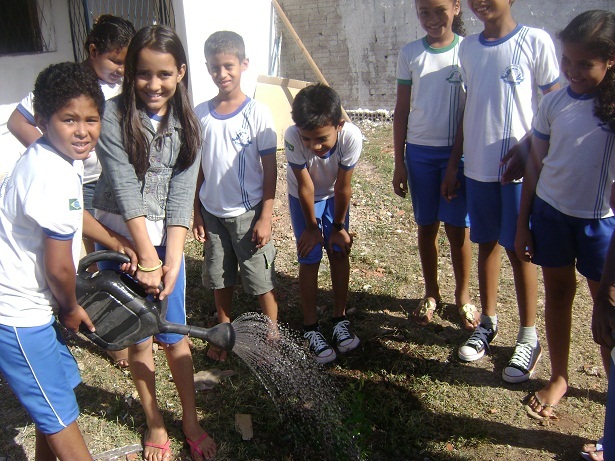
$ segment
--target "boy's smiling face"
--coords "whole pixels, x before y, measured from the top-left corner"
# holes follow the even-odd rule
[[[342,121],[337,125],[329,124],[312,130],[298,129],[302,143],[305,147],[311,150],[316,155],[323,158],[335,145],[337,141],[337,133],[341,131],[344,122]]]
[[[74,160],[83,160],[89,157],[90,153],[94,148],[99,138],[101,126],[101,118],[97,106],[91,98],[82,95],[69,101],[65,106],[54,112],[48,120],[41,116],[35,115],[36,122],[51,145],[62,154]]]
[[[241,73],[247,69],[249,60],[245,59],[241,62],[237,56],[231,53],[219,53],[207,57],[207,68],[209,73],[220,92],[226,95],[232,95],[241,90],[240,85],[241,77]]]
[[[483,22],[492,21],[502,17],[502,16],[510,14],[510,8],[514,0],[468,0],[468,4],[473,13],[477,16],[477,18]]]

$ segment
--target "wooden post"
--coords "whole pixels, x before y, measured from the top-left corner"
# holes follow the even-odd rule
[[[306,48],[279,4],[278,0],[272,0],[273,5],[280,17],[280,18],[291,35],[308,62],[308,63],[317,76],[319,82],[325,85],[330,86],[322,73]],[[344,120],[351,122],[350,118],[342,106],[342,113]]]

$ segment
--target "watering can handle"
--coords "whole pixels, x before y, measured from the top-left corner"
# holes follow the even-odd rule
[[[114,251],[108,250],[102,250],[90,253],[80,260],[77,271],[78,274],[84,273],[89,266],[100,261],[113,261],[119,263],[119,264],[130,263],[130,258],[126,254]]]

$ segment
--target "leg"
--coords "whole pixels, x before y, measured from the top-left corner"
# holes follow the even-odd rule
[[[158,409],[155,384],[155,366],[152,351],[152,337],[145,341],[129,347],[129,365],[132,377],[140,399],[146,418],[147,430],[144,436],[144,440],[146,444],[150,443],[160,446],[164,446],[168,440],[168,436],[162,415]],[[171,453],[152,446],[144,445],[143,458],[148,461],[169,461],[171,458]]]
[[[199,423],[196,411],[196,402],[195,398],[193,361],[191,352],[185,337],[177,343],[169,345],[165,345],[164,349],[170,370],[179,395],[182,407],[182,425],[183,431],[191,447],[191,456],[194,461],[200,461],[212,458],[216,453],[216,445],[212,438],[208,436]]]
[[[418,246],[422,270],[425,286],[425,296],[417,308],[413,311],[412,315],[414,319],[419,325],[424,326],[431,322],[437,304],[440,300],[440,296],[438,282],[438,256],[439,248],[437,239],[440,222],[438,221],[430,225],[418,225]]]
[[[551,375],[548,385],[530,397],[528,404],[533,411],[544,418],[550,416],[553,410],[553,406],[557,404],[567,391],[569,350],[571,334],[572,312],[572,306],[576,289],[575,265],[556,268],[549,268],[543,267],[543,276],[545,287],[545,322],[547,342],[549,349],[551,365]]]
[[[331,272],[332,288],[334,299],[333,317],[340,317],[345,315],[347,304],[349,280],[350,267],[348,255],[344,256],[339,252],[334,251],[329,253],[328,254],[329,260],[331,267]]]
[[[451,252],[451,260],[453,267],[455,282],[455,300],[457,308],[462,309],[466,306],[472,306],[470,303],[469,286],[472,260],[472,250],[469,238],[469,228],[453,226],[445,223],[445,230],[450,244]],[[471,313],[472,321],[466,314],[462,315],[462,325],[469,330],[474,330],[480,321],[480,315],[476,311],[469,310],[469,316]]]
[[[76,421],[61,431],[54,434],[47,434],[46,436],[37,430],[36,435],[36,455],[35,460],[38,461],[56,460],[56,456],[61,461],[72,461],[93,460],[88,450]],[[39,457],[39,448],[41,451],[41,457]],[[46,441],[41,440],[44,437]],[[52,457],[46,457],[51,454]]]
[[[520,319],[520,325],[523,327],[531,327],[535,325],[537,304],[537,279],[536,266],[532,263],[519,260],[514,250],[506,250],[510,262],[512,267]]]
[[[231,286],[220,289],[214,289],[214,300],[216,307],[219,322],[224,323],[231,322],[231,311],[234,288],[235,287]],[[217,362],[224,362],[228,355],[227,351],[222,350],[210,344],[207,350],[207,356],[208,358]]]
[[[492,316],[496,316],[496,308],[501,262],[500,256],[501,252],[501,248],[496,240],[491,242],[479,243],[478,256],[478,275],[480,299],[482,311],[482,315]]]
[[[303,313],[303,321],[304,325],[315,325],[318,321],[317,308],[318,273],[320,262],[311,264],[300,263],[299,268],[299,281],[300,295]]]

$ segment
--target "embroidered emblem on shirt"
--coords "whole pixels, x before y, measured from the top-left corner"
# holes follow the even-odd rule
[[[513,64],[507,67],[500,77],[505,83],[512,85],[518,85],[523,82],[525,78],[523,70],[518,64]]]
[[[79,200],[80,199],[73,198],[75,199],[69,199],[69,209],[70,211],[81,210],[81,204]]]
[[[458,67],[459,66],[453,66],[453,67],[449,75],[446,79],[450,84],[457,86],[461,85],[463,83],[460,71]]]
[[[288,150],[293,151],[294,151],[294,145],[293,145],[287,141],[285,141],[285,146]]]
[[[232,143],[238,144],[244,148],[249,146],[252,142],[249,135],[248,131],[244,130],[239,130],[236,134],[232,139]]]

